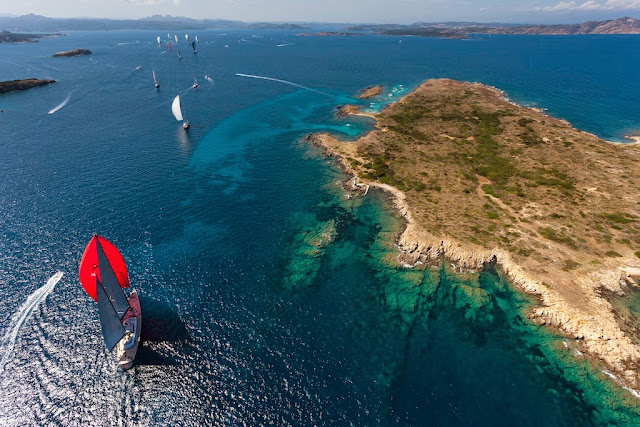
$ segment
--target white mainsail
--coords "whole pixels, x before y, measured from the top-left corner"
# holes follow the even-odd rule
[[[161,37],[159,36],[158,35],[157,40],[158,44],[161,45]]]
[[[196,34],[195,39],[195,40],[198,44],[199,42],[198,37]]]
[[[154,70],[152,70],[153,77],[154,83],[154,84],[157,88],[159,85],[157,80],[156,75]]]
[[[167,39],[169,39],[170,41],[171,37],[169,33],[168,32],[167,35]]]
[[[174,35],[175,42],[178,43],[178,36],[176,35]]]
[[[188,43],[189,40],[189,35],[187,34],[185,34],[185,38]]]
[[[178,121],[182,121],[183,119],[180,102],[180,97],[181,96],[177,95],[174,100],[172,104],[172,110],[173,114]]]

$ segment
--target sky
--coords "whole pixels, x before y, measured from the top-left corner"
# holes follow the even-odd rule
[[[246,21],[290,21],[394,23],[457,21],[533,23],[575,23],[590,20],[611,19],[626,16],[640,18],[640,0],[578,0],[574,1],[546,0],[319,0],[19,0],[0,0],[0,15],[20,15],[30,13],[52,17],[93,17],[116,18],[139,18],[157,14],[180,16],[195,18],[230,19]]]

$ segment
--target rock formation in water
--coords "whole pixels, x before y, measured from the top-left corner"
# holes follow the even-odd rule
[[[45,79],[27,78],[29,79],[16,80],[0,82],[0,94],[28,89],[33,87],[47,85],[51,83],[55,83],[56,80]]]
[[[53,54],[52,57],[70,57],[84,55],[89,55],[93,52],[87,49],[75,49],[75,50],[60,52]]]

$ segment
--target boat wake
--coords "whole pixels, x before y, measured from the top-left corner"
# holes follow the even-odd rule
[[[7,362],[13,351],[18,335],[20,329],[26,321],[30,319],[38,306],[53,290],[56,284],[60,281],[63,276],[64,272],[58,272],[49,279],[45,285],[34,291],[20,307],[12,317],[7,331],[0,340],[0,345],[2,357],[0,361],[0,373],[2,373]]]
[[[65,100],[61,103],[49,111],[48,114],[51,115],[55,113],[66,105],[70,99],[71,94],[69,94]]]
[[[311,88],[292,82],[280,79],[262,76],[244,74],[240,73],[236,73],[236,76],[251,78],[266,80],[278,82],[290,85],[296,87],[315,92],[325,95],[332,96],[324,92]]]

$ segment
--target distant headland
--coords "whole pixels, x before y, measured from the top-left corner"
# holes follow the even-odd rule
[[[47,85],[51,83],[55,83],[57,80],[29,78],[25,79],[0,82],[0,94],[24,90],[35,87],[40,86]]]
[[[270,29],[291,30],[299,30],[304,29],[308,27],[296,24],[284,23],[278,23],[260,22],[258,23],[248,24],[246,28],[251,29]]]
[[[576,130],[568,122],[549,117],[537,110],[518,106],[507,101],[499,90],[479,84],[440,79],[426,81],[414,91],[376,115],[376,129],[354,142],[343,142],[328,134],[315,134],[306,138],[337,159],[348,174],[356,178],[344,185],[351,194],[365,194],[371,186],[389,191],[407,226],[397,239],[402,265],[439,264],[444,258],[459,271],[479,271],[495,263],[515,286],[539,298],[540,304],[527,314],[539,324],[553,326],[577,345],[580,350],[614,373],[617,382],[635,389],[640,388],[640,320],[621,317],[605,294],[628,295],[640,280],[640,187],[631,172],[640,162],[640,145],[606,142],[591,134]],[[340,114],[358,113],[352,105]]]
[[[307,33],[300,33],[296,35],[299,36],[360,36],[364,34],[362,33],[352,32],[348,32],[326,31],[319,31],[321,32]]]
[[[93,52],[87,49],[74,49],[76,50],[65,51],[56,53],[51,55],[53,57],[70,57],[84,55],[89,55]]]
[[[14,33],[4,30],[0,32],[0,43],[31,43],[36,42],[40,39],[48,37],[56,36],[60,36],[62,34],[32,34]]]
[[[615,20],[591,21],[580,24],[556,25],[544,25],[462,22],[417,22],[409,25],[389,24],[365,24],[301,22],[297,23],[279,22],[246,22],[234,20],[214,19],[196,19],[166,15],[155,15],[139,19],[73,18],[52,18],[31,14],[21,16],[5,17],[0,16],[0,27],[12,31],[103,31],[126,30],[157,30],[161,31],[221,29],[284,30],[297,30],[309,28],[317,28],[318,32],[311,31],[300,35],[352,35],[356,33],[401,36],[441,37],[455,39],[465,38],[472,34],[546,34],[551,35],[574,34],[640,34],[640,21],[630,17],[623,17]]]
[[[382,24],[378,25],[362,25],[346,26],[347,31],[366,31],[378,34],[402,36],[400,35],[452,38],[466,38],[472,34],[511,34],[534,35],[574,35],[597,34],[640,34],[640,20],[628,17],[624,17],[615,20],[597,21],[591,21],[580,24],[564,25],[537,25],[515,24],[485,24],[468,22],[454,23],[418,23],[407,25]]]

